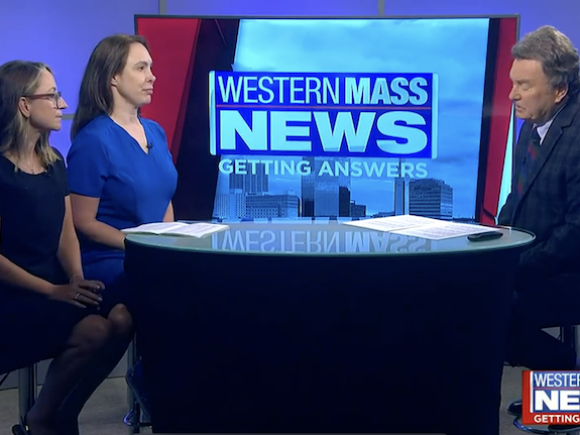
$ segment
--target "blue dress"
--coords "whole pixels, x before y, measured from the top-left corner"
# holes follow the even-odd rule
[[[141,118],[150,151],[146,154],[136,140],[124,129],[105,114],[94,119],[77,134],[67,155],[69,188],[71,193],[100,199],[96,219],[117,229],[134,227],[142,224],[162,221],[177,187],[177,174],[168,146],[165,134],[160,125],[153,121]],[[109,307],[120,302],[131,304],[123,298],[129,298],[126,287],[123,269],[124,251],[91,241],[79,234],[84,272],[87,279],[99,280],[105,283],[104,303],[109,302]]]

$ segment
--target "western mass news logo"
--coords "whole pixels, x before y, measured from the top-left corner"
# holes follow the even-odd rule
[[[580,424],[580,371],[524,371],[522,387],[523,391],[522,400],[522,423],[526,425],[543,425],[550,424],[571,425]]]
[[[436,159],[437,154],[438,96],[438,75],[429,73],[295,73],[233,72],[211,71],[209,77],[210,132],[210,150],[213,155],[225,155],[370,157]]]

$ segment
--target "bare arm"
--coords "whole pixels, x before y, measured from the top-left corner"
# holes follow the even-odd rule
[[[29,273],[9,260],[4,256],[0,254],[0,276],[4,282],[10,285],[26,289],[48,296],[52,295],[55,286],[51,283],[35,276]],[[0,221],[0,227],[1,225],[1,219]]]
[[[173,206],[171,200],[166,211],[165,215],[163,219],[163,222],[174,222],[175,220]]]
[[[73,221],[72,214],[70,196],[65,196],[65,215],[57,254],[60,262],[69,279],[78,278],[84,278],[81,261],[80,252],[80,248]]]
[[[121,231],[96,219],[100,198],[89,197],[75,194],[71,194],[72,214],[75,228],[86,237],[95,242],[103,244],[115,249],[125,250],[124,242],[125,236]]]

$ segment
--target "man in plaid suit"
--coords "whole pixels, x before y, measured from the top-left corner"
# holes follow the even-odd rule
[[[510,75],[513,85],[510,97],[514,102],[516,116],[524,121],[517,143],[511,192],[498,218],[498,223],[532,231],[537,237],[534,244],[521,254],[516,285],[516,294],[507,355],[507,362],[533,369],[568,370],[577,368],[576,354],[573,350],[540,329],[547,327],[580,324],[580,102],[579,55],[569,39],[551,26],[544,26],[522,38],[512,49],[513,63]]]

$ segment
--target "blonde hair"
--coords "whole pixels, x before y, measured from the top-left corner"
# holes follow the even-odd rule
[[[32,95],[37,91],[42,71],[52,72],[48,66],[40,62],[18,61],[11,61],[0,66],[0,154],[8,153],[19,161],[26,139],[26,125],[27,121],[21,113],[18,107],[19,99],[26,95]],[[49,144],[49,131],[42,132],[35,146],[35,152],[39,156],[41,164],[46,168],[61,158]]]

